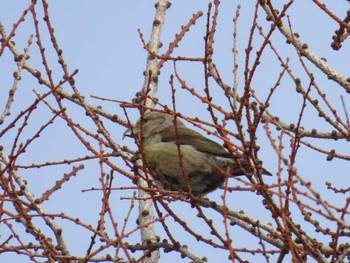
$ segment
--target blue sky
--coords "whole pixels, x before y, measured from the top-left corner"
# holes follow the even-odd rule
[[[130,101],[142,86],[147,56],[136,29],[141,29],[147,42],[149,36],[154,15],[154,1],[86,1],[82,0],[70,1],[49,1],[51,20],[69,70],[79,69],[76,79],[77,87],[90,103],[97,105],[101,104],[105,110],[123,115],[122,109],[115,103],[97,101],[89,96],[94,95],[119,100]],[[330,46],[332,36],[338,25],[309,1],[296,1],[288,12],[293,28],[317,55],[326,58],[329,64],[342,74],[349,75],[349,43],[345,42],[341,51],[333,51]],[[238,29],[239,84],[242,89],[245,52],[252,21],[255,1],[222,1],[216,35],[214,60],[224,81],[231,86],[233,82],[232,65],[232,20],[238,3],[242,5]],[[85,169],[70,181],[44,205],[48,212],[56,213],[65,212],[73,217],[79,217],[93,225],[97,223],[102,194],[98,191],[82,192],[81,190],[100,186],[98,178],[100,172],[96,161],[88,161]],[[168,11],[162,36],[163,46],[161,53],[165,51],[169,43],[180,30],[181,26],[187,23],[194,13],[202,10],[204,14],[187,34],[174,54],[199,58],[203,54],[207,1],[176,0]],[[20,161],[24,164],[38,163],[82,156],[87,153],[63,122],[59,120],[42,134],[42,139],[34,142]],[[296,167],[305,180],[310,180],[318,191],[325,191],[325,181],[332,180],[337,187],[347,183],[349,164],[341,160],[326,161],[326,156],[302,146]],[[295,91],[295,85],[290,78],[284,77],[275,95],[271,100],[270,111],[287,123],[296,122],[303,100]],[[258,95],[264,98],[276,81],[282,68],[270,49],[266,49],[252,84]],[[36,170],[21,170],[22,174],[33,193],[39,195],[70,170],[70,166],[58,166],[54,169],[49,167]],[[232,209],[236,211],[243,210],[247,214],[267,222],[271,221],[271,216],[262,205],[258,195],[242,192],[234,192],[230,200]],[[63,228],[72,254],[84,253],[90,241],[87,231],[78,228],[72,223],[57,219]],[[35,97],[33,89],[42,92],[48,91],[31,78],[28,73],[24,73],[13,108],[14,117],[25,105],[30,105]],[[305,62],[314,74],[318,83],[343,117],[340,96],[344,95],[348,108],[350,101],[344,90],[321,74],[314,66]],[[195,101],[177,84],[177,109],[185,114],[211,120],[204,104]],[[290,66],[307,88],[308,79],[301,67],[292,45],[288,45],[276,30],[271,38],[284,59],[290,57]],[[203,94],[204,81],[202,65],[198,63],[179,62],[177,66],[181,75],[189,85]],[[219,258],[224,263],[228,255],[220,250],[207,254],[205,245],[198,243],[191,237],[182,233],[182,228],[173,223],[174,231],[184,244],[188,244],[191,251],[200,256],[206,256],[211,263]],[[30,1],[2,1],[0,19],[8,32]],[[6,96],[12,83],[12,72],[17,68],[6,51],[0,60],[1,82],[0,98]],[[277,157],[266,137],[264,130],[260,129],[258,134],[261,147],[260,156],[268,170],[275,174],[277,170]],[[167,63],[161,71],[158,96],[162,102],[171,106],[169,78],[173,71],[172,63]],[[52,115],[42,104],[24,131],[23,138],[31,135]],[[23,50],[30,34],[35,34],[30,15],[25,22],[20,25],[14,38],[18,50]],[[172,203],[172,208],[180,214],[185,211],[189,224],[199,232],[207,233],[208,229],[202,224],[198,224],[197,213],[184,204]],[[309,105],[301,126],[329,131],[329,127]],[[118,220],[123,220],[130,202],[119,197],[131,196],[132,192],[114,191],[113,196],[115,213]],[[61,80],[62,72],[59,68],[47,34],[43,33],[47,55],[54,71],[55,81]],[[117,143],[135,148],[132,140],[121,141],[124,128],[105,120],[106,126]],[[231,232],[238,247],[248,247],[256,242],[236,226]],[[84,117],[84,111],[69,103],[68,113],[93,131],[97,128]],[[309,140],[327,149],[335,148],[341,153],[347,154],[348,145],[343,142],[325,141]],[[345,1],[325,1],[329,9],[342,18],[349,6]],[[42,69],[41,61],[35,46],[28,62],[35,67]],[[179,262],[180,258],[176,253],[162,253],[162,262]],[[8,150],[13,143],[13,134],[7,134],[0,142]],[[258,20],[266,31],[270,28],[264,13],[260,8]],[[0,256],[0,261],[16,262],[18,255],[6,253]],[[130,181],[118,175],[115,187],[133,185]],[[213,92],[219,104],[223,99],[213,83]],[[253,42],[258,48],[263,39],[255,33]],[[285,156],[290,153],[288,136],[285,140]],[[330,193],[327,197],[338,205],[338,197]],[[214,192],[209,197],[220,201],[220,192]],[[130,110],[130,115],[135,121],[139,114],[134,110]],[[159,236],[166,237],[158,224],[157,225]],[[134,234],[129,240],[137,243],[138,235]],[[300,213],[295,209],[295,218],[302,220]],[[265,179],[270,183],[275,182],[276,176]],[[223,218],[212,215],[219,224]],[[130,219],[129,229],[136,227]],[[132,217],[136,218],[137,210],[133,210]],[[278,132],[271,127],[277,139]],[[288,176],[285,167],[282,176]],[[118,164],[123,165],[122,161],[115,159]],[[254,59],[256,50],[251,53]],[[254,257],[246,256],[249,261]],[[42,15],[40,7],[37,12]]]

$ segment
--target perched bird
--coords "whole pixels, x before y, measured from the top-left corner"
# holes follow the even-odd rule
[[[147,162],[152,170],[154,179],[157,185],[164,190],[179,191],[183,191],[188,192],[188,186],[194,196],[202,196],[216,189],[222,185],[226,177],[225,174],[228,168],[232,176],[242,175],[251,171],[247,162],[242,156],[233,157],[225,148],[216,142],[189,128],[180,120],[176,117],[177,131],[174,122],[174,116],[169,114],[157,112],[148,112],[144,114],[143,120],[139,119],[136,124],[132,129],[134,135],[138,137],[140,143],[142,131],[143,143],[141,147]],[[131,127],[123,135],[132,137]],[[262,167],[261,171],[263,174],[272,175]],[[180,145],[181,159],[179,156],[178,145]],[[188,179],[188,183],[186,183],[186,175]]]

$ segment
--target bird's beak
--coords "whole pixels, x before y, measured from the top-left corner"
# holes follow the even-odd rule
[[[128,128],[124,133],[122,139],[124,139],[126,137],[134,137],[132,136],[132,132],[131,128]]]

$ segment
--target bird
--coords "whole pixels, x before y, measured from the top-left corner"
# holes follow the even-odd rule
[[[169,191],[191,192],[196,197],[204,196],[222,186],[226,178],[226,174],[228,170],[231,176],[237,176],[252,173],[251,169],[243,155],[238,155],[234,156],[221,145],[198,132],[189,128],[177,117],[175,126],[174,115],[163,112],[153,111],[149,111],[124,133],[124,137],[126,136],[131,137],[135,136],[142,145],[140,146],[147,164],[150,169],[154,181],[159,188]],[[262,167],[260,173],[268,175],[272,174]]]

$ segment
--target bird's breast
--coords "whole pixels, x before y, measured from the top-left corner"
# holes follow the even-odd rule
[[[186,173],[191,173],[200,168],[202,170],[207,170],[211,169],[208,162],[206,154],[197,150],[193,147],[189,145],[181,145],[180,148],[174,143],[155,143],[153,144],[145,145],[144,149],[144,153],[147,160],[153,167],[152,167],[155,172],[159,172],[168,174],[172,175],[176,174],[181,173],[182,169],[181,166],[184,168]],[[179,157],[181,154],[181,158]]]

